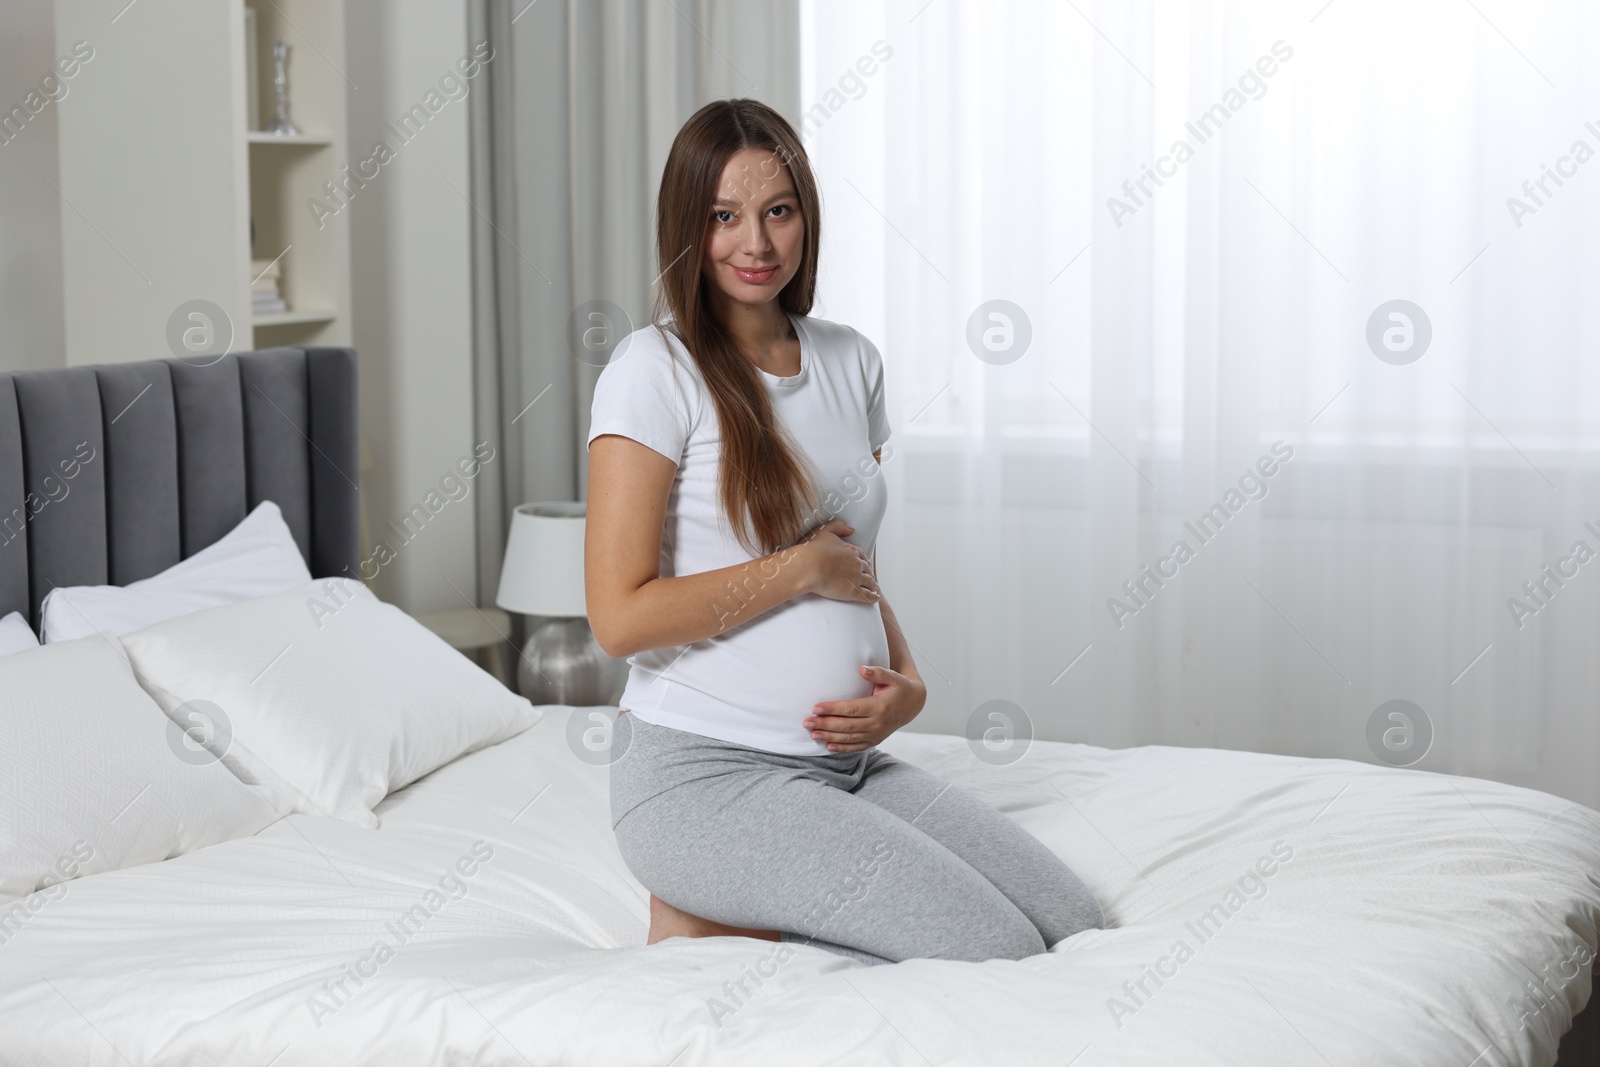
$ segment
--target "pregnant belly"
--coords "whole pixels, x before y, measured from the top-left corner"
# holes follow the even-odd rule
[[[837,601],[807,593],[715,640],[697,667],[707,668],[694,682],[718,698],[751,711],[785,717],[806,715],[817,702],[870,696],[873,685],[859,674],[860,665],[889,666],[889,652],[879,605]]]

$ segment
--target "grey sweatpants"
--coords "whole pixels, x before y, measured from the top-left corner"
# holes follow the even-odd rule
[[[781,931],[783,940],[808,944],[874,964],[920,957],[975,961],[1033,956],[1076,932],[1103,925],[1102,909],[1078,877],[1052,851],[1006,816],[941,779],[878,750],[809,756],[775,754],[645,722],[626,712],[616,722],[610,776],[612,821],[622,856],[638,880],[663,901],[692,914],[732,926]]]

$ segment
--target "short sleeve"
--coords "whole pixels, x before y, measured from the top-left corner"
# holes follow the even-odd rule
[[[888,421],[884,382],[884,371],[880,353],[871,341],[861,336],[861,342],[864,353],[868,400],[868,431],[870,451],[875,452],[891,437],[891,429]]]
[[[692,406],[686,393],[687,377],[676,370],[674,355],[653,326],[633,333],[625,347],[619,349],[597,379],[591,407],[591,418],[586,447],[603,434],[616,434],[635,440],[681,465],[692,424]]]

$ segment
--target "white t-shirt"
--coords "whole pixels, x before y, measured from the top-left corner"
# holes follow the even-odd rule
[[[803,594],[741,623],[739,591],[729,584],[715,608],[728,623],[723,632],[693,644],[645,651],[629,657],[630,673],[620,705],[647,722],[773,752],[808,755],[828,752],[802,725],[816,702],[869,696],[873,687],[857,670],[861,665],[889,666],[889,649],[879,606]],[[667,504],[659,574],[668,578],[718,569],[760,558],[740,545],[720,501],[721,442],[716,407],[694,360],[675,333],[667,343],[654,325],[632,333],[600,374],[593,398],[589,443],[602,434],[626,435],[679,464]],[[852,328],[818,319],[790,315],[801,346],[801,371],[787,378],[760,371],[777,415],[811,464],[819,514],[808,528],[838,517],[856,529],[848,540],[871,556],[888,498],[884,476],[872,454],[889,439],[881,357],[876,348]],[[757,589],[764,577],[752,566],[745,585]]]

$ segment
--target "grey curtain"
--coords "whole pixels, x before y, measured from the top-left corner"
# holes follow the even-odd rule
[[[525,501],[582,499],[586,479],[585,438],[598,361],[573,346],[575,318],[624,332],[646,321],[654,294],[654,206],[659,177],[674,135],[688,116],[709,100],[739,96],[760,98],[798,125],[800,52],[798,0],[470,0],[471,42],[488,41],[495,51],[485,69],[489,91],[472,95],[476,409],[477,439],[497,443],[500,481],[478,493],[480,602],[493,603],[511,511]]]

